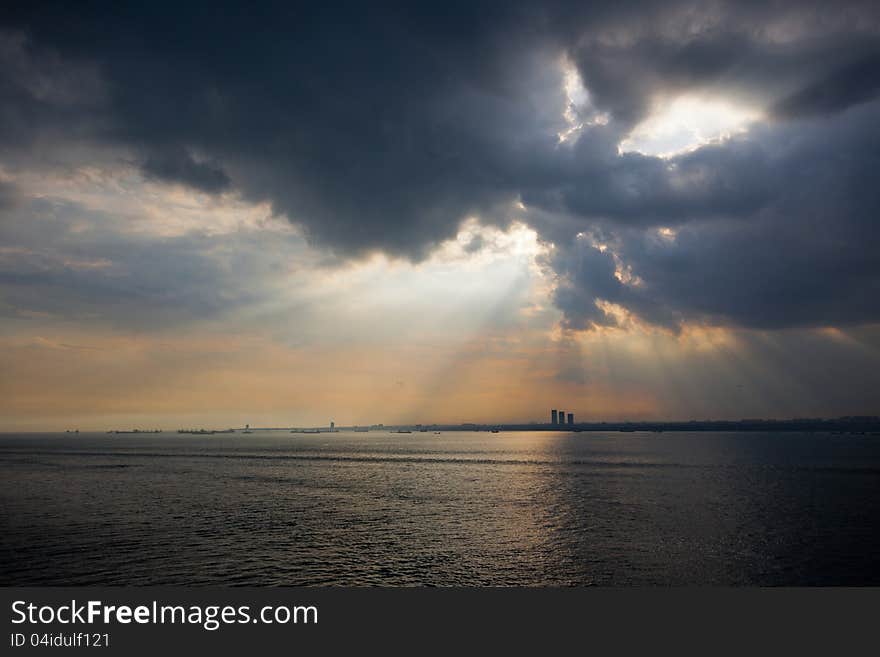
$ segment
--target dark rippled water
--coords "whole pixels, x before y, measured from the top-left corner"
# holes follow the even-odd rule
[[[848,584],[880,585],[880,439],[875,437],[793,434],[675,433],[651,434],[459,433],[441,435],[372,433],[306,436],[286,433],[216,436],[0,435],[0,542],[0,583],[7,585],[107,584],[410,585]]]

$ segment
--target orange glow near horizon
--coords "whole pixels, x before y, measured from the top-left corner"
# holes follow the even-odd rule
[[[511,203],[511,223],[504,228],[482,225],[472,218],[420,263],[378,255],[347,261],[333,258],[306,243],[298,231],[263,205],[251,205],[233,196],[219,199],[139,181],[126,169],[114,176],[89,170],[54,179],[16,181],[26,194],[40,195],[40,213],[31,217],[73,244],[70,254],[54,248],[2,247],[0,257],[15,267],[92,278],[77,306],[33,307],[26,298],[9,311],[0,329],[0,431],[139,427],[320,426],[332,419],[340,425],[383,423],[508,423],[545,422],[550,408],[565,408],[584,421],[829,414],[839,410],[832,402],[817,406],[816,386],[825,385],[827,368],[844,356],[864,362],[880,360],[875,333],[830,328],[792,333],[814,353],[827,353],[814,367],[788,350],[788,342],[762,332],[689,324],[676,331],[647,326],[621,305],[598,302],[619,325],[575,333],[561,328],[561,313],[552,304],[554,279],[540,262],[555,246],[540,242],[535,231],[514,219],[526,209],[520,201]],[[195,279],[193,292],[176,300],[166,278],[150,279],[168,265]],[[142,310],[136,298],[99,296],[143,277],[147,282],[137,287],[154,306]],[[77,255],[78,240],[111,239],[107,257]],[[87,208],[68,217],[65,195]],[[137,212],[126,204],[134,196],[148,200]],[[628,271],[620,270],[625,283],[638,284]],[[159,249],[170,249],[165,261],[154,259]],[[837,366],[844,378],[850,373],[844,364]],[[140,259],[129,262],[131,248]]]

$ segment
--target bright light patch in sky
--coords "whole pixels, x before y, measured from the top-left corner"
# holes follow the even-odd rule
[[[685,95],[657,108],[655,112],[636,127],[619,146],[621,152],[638,152],[648,155],[667,157],[696,148],[709,142],[721,140],[747,129],[750,124],[760,118],[760,113],[755,109],[733,104],[723,100]]]
[[[586,126],[605,125],[609,122],[609,114],[597,110],[592,106],[588,90],[584,87],[580,76],[576,68],[571,62],[564,60],[562,64],[563,76],[563,87],[567,103],[563,113],[563,118],[567,125],[566,129],[557,134],[560,143],[569,141]]]

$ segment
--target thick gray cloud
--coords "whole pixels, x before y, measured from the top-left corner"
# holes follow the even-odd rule
[[[880,94],[880,76],[877,72],[880,68],[880,53],[876,51],[857,59],[834,71],[829,75],[808,85],[777,103],[774,108],[774,114],[783,118],[791,118],[822,114],[831,114],[850,106],[870,100]]]
[[[580,328],[612,322],[595,304],[602,300],[622,305],[646,321],[669,325],[694,320],[760,327],[878,322],[877,193],[871,179],[880,155],[876,61],[880,46],[880,14],[873,3],[642,2],[633,4],[564,2],[446,3],[431,9],[405,4],[334,6],[280,3],[132,7],[106,3],[12,3],[3,16],[0,149],[7,161],[61,147],[125,149],[148,177],[213,193],[235,191],[254,201],[266,201],[301,226],[310,240],[346,256],[379,250],[416,260],[456,231],[462,218],[474,214],[503,224],[511,202],[520,199],[527,205],[526,219],[559,248],[549,263],[561,279],[555,297],[570,326]],[[669,159],[617,151],[628,131],[662,102],[691,91],[766,107],[769,119],[748,134]],[[563,91],[563,59],[575,65],[590,98],[573,107]],[[561,116],[566,107],[584,125],[561,144],[557,135],[574,127]],[[600,236],[608,251],[598,252],[577,233]],[[678,230],[674,240],[656,236],[660,225]],[[620,266],[637,278],[618,280]]]
[[[715,199],[700,199],[707,210],[690,218],[684,213],[670,223],[678,229],[673,238],[655,230],[626,227],[612,220],[612,228],[601,233],[609,242],[609,250],[602,254],[590,240],[577,240],[557,250],[551,264],[562,280],[555,297],[573,328],[614,322],[595,307],[595,299],[621,304],[650,322],[671,325],[691,318],[714,323],[764,327],[858,324],[877,321],[880,292],[880,226],[880,192],[873,180],[880,161],[879,103],[858,106],[829,120],[757,128],[725,145],[705,148],[673,159],[666,176],[685,175],[705,182],[700,188]],[[621,263],[638,282],[624,284],[614,275]],[[652,192],[665,187],[654,183],[645,187]],[[752,154],[747,158],[736,158],[738,150]],[[611,251],[618,255],[619,264],[612,260]]]
[[[198,190],[210,193],[222,192],[230,187],[230,179],[223,169],[208,162],[200,162],[195,160],[191,154],[180,148],[169,152],[161,153],[153,153],[143,161],[142,170],[150,178],[161,181],[184,184]]]
[[[529,25],[506,9],[465,5],[429,14],[369,6],[320,9],[316,6],[193,7],[151,11],[104,7],[25,7],[19,16],[10,11],[10,28],[24,33],[34,51],[62,52],[73,67],[95,64],[108,90],[104,104],[83,114],[82,121],[19,84],[6,99],[20,126],[15,141],[66,125],[92,131],[91,140],[132,146],[148,175],[210,191],[225,190],[227,177],[249,199],[268,202],[304,227],[313,241],[349,254],[382,249],[407,257],[421,257],[432,245],[455,234],[458,223],[468,214],[486,214],[515,199],[531,157],[552,155],[563,105],[559,71],[548,66],[559,50],[544,51]]]

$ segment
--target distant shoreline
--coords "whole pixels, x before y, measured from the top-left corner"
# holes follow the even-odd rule
[[[618,432],[713,431],[789,432],[794,431],[856,433],[880,433],[880,416],[859,418],[816,419],[804,420],[745,420],[737,421],[597,422],[553,425],[549,423],[539,424],[416,424],[360,426],[338,426],[331,430],[325,427],[312,428],[284,427],[251,427],[250,431],[281,431],[333,433],[342,431],[349,432],[377,433],[403,431],[418,433],[469,431],[488,432],[493,430],[510,431]]]
[[[83,430],[82,433],[96,433],[140,435],[162,433],[173,435],[183,434],[202,435],[266,432],[286,432],[308,435],[345,432],[368,433],[408,432],[415,433],[449,432],[532,431],[597,432],[710,432],[823,432],[854,435],[880,435],[880,416],[853,416],[851,417],[778,420],[751,419],[737,420],[606,422],[586,422],[571,424],[532,423],[528,424],[478,424],[474,423],[454,424],[417,424],[321,427],[261,427],[191,430],[101,430],[95,431]],[[32,430],[28,431],[2,431],[2,433],[79,433],[75,430],[45,431]]]

